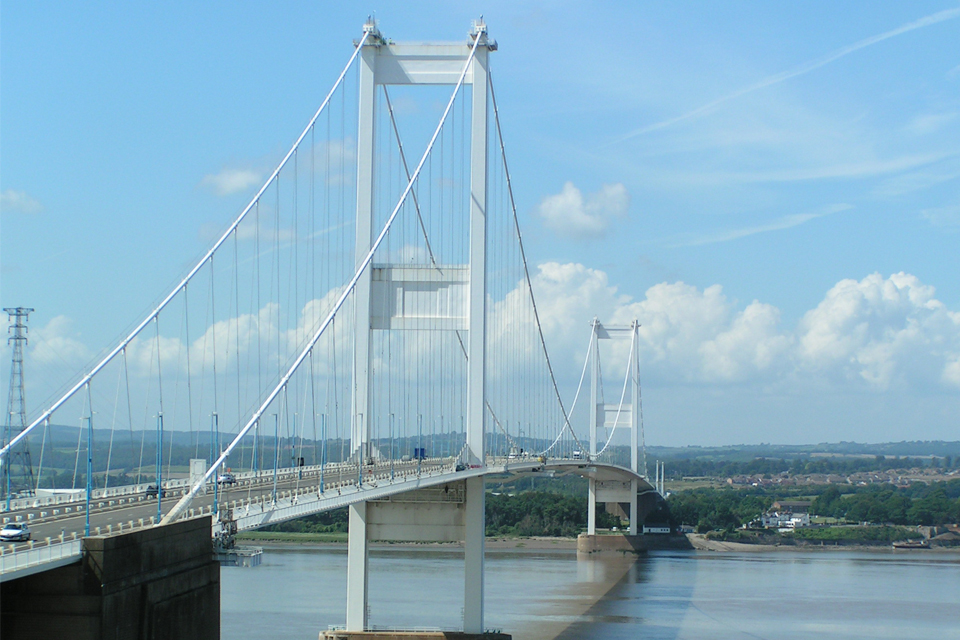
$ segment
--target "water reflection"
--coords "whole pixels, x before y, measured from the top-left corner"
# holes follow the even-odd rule
[[[594,556],[578,561],[573,550],[489,550],[486,561],[486,626],[512,633],[517,640],[717,638],[721,640],[751,638],[803,639],[819,635],[832,638],[960,638],[960,614],[956,605],[960,587],[960,555],[943,554],[909,556],[836,552],[754,554],[662,552],[641,556]],[[340,547],[294,547],[266,550],[262,567],[222,569],[222,637],[243,639],[316,638],[319,631],[345,619],[346,552]],[[374,626],[456,628],[462,627],[463,563],[460,549],[395,547],[372,550],[370,566],[370,620]]]

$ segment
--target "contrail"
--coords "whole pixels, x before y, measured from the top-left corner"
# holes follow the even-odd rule
[[[665,128],[677,123],[700,116],[709,112],[719,105],[744,95],[810,72],[856,51],[901,34],[948,20],[960,17],[960,7],[939,12],[903,25],[897,28],[862,40],[839,49],[820,58],[804,63],[793,69],[770,76],[744,88],[714,100],[698,108],[681,115],[637,129],[618,139],[603,146],[615,144],[646,133]]]
[[[729,241],[760,233],[782,230],[798,226],[814,219],[848,210],[854,207],[849,204],[842,203],[824,207],[818,210],[806,213],[788,215],[769,223],[757,226],[726,231],[712,236],[703,237],[669,246],[674,248],[705,245]]]

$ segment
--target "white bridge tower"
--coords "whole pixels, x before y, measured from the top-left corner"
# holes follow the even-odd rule
[[[372,332],[382,330],[460,331],[467,333],[466,445],[463,456],[465,464],[485,465],[484,434],[486,343],[486,287],[488,139],[488,53],[497,49],[494,41],[488,40],[483,20],[475,22],[467,40],[461,43],[395,44],[383,38],[372,21],[363,27],[367,35],[360,56],[356,241],[356,256],[367,255],[375,239],[373,195],[375,191],[376,91],[382,85],[456,85],[463,75],[463,84],[471,86],[469,169],[470,173],[469,262],[464,265],[398,265],[374,263],[360,276],[355,289],[356,309],[354,379],[351,432],[354,455],[359,462],[377,455],[370,443],[375,403],[372,394]],[[368,552],[369,526],[396,539],[409,531],[399,524],[404,506],[391,511],[393,503],[360,503],[350,506],[346,629],[359,632],[367,627]],[[466,480],[456,528],[463,535],[465,550],[464,632],[483,633],[484,483],[479,475]],[[437,515],[438,508],[418,507],[417,517],[424,522]],[[411,295],[417,297],[416,316],[402,303]],[[424,316],[423,308],[433,310]]]
[[[599,428],[611,429],[624,428],[629,429],[630,445],[630,470],[636,474],[640,473],[639,446],[641,424],[640,415],[639,353],[638,336],[639,322],[635,321],[628,325],[603,325],[595,318],[592,322],[592,349],[590,354],[591,380],[590,445],[590,459],[595,461],[599,454],[597,433]],[[600,340],[631,340],[625,393],[629,389],[629,403],[623,398],[616,404],[600,402],[599,391],[601,382],[600,355]],[[629,504],[629,535],[633,536],[638,534],[638,479],[625,480],[619,479],[602,479],[595,476],[589,476],[588,535],[596,535],[596,506],[598,502],[604,503],[612,502]],[[642,477],[646,477],[645,461]]]

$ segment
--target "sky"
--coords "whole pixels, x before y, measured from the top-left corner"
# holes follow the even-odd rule
[[[481,13],[499,47],[491,63],[520,217],[549,348],[567,394],[574,389],[594,316],[611,324],[639,319],[647,442],[665,445],[960,439],[960,3],[949,2],[665,3],[409,2],[364,6],[351,3],[1,3],[0,29],[0,304],[33,307],[26,370],[72,372],[123,335],[208,247],[211,229],[221,229],[242,209],[316,109],[351,53],[367,14],[375,14],[383,34],[397,41],[460,40]]]

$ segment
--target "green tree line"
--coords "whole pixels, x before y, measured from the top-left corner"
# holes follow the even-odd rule
[[[960,479],[928,484],[916,483],[908,487],[897,487],[890,485],[871,485],[858,487],[830,485],[802,488],[807,496],[815,495],[810,513],[817,516],[831,517],[852,522],[890,523],[900,525],[933,525],[960,522]],[[742,489],[726,488],[702,488],[671,494],[667,501],[674,523],[695,525],[700,532],[718,529],[732,530],[759,518],[778,499],[802,497],[801,490],[788,491],[759,488]]]

